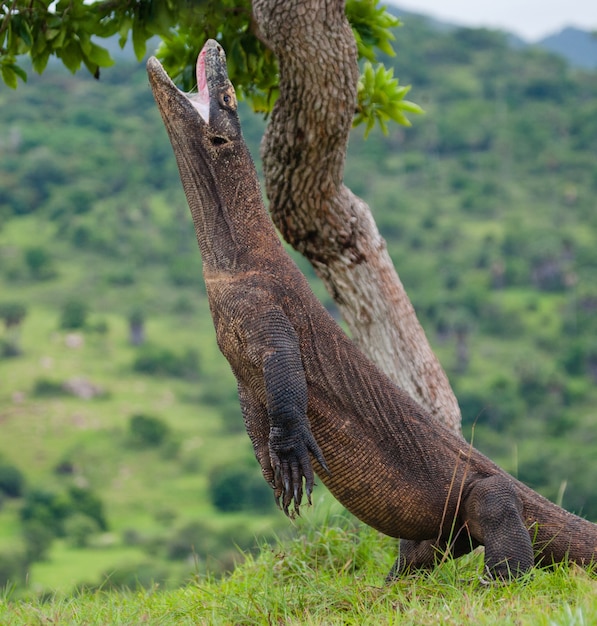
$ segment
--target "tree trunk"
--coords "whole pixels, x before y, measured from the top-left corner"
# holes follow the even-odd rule
[[[343,184],[343,172],[348,139],[355,110],[358,71],[355,40],[345,16],[343,0],[253,0],[253,11],[259,35],[277,56],[280,70],[280,96],[273,111],[261,148],[266,187],[272,217],[285,239],[308,259],[338,305],[353,338],[360,348],[431,414],[453,431],[460,433],[460,410],[445,374],[431,348],[387,252],[386,245],[377,229],[368,206]]]

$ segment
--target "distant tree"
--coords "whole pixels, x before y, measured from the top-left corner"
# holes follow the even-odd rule
[[[19,326],[26,316],[27,312],[26,306],[22,303],[18,302],[7,302],[3,303],[0,303],[0,317],[3,319],[6,330]]]
[[[10,357],[21,355],[20,340],[20,327],[27,313],[26,307],[23,303],[17,302],[0,303],[0,316],[3,320],[6,332],[4,340],[0,342],[0,356]]]
[[[0,492],[11,498],[20,498],[23,494],[23,489],[25,485],[25,477],[19,468],[13,465],[6,463],[0,463]]]
[[[168,348],[151,345],[144,345],[134,359],[133,368],[136,371],[144,374],[156,376],[170,376],[180,378],[192,379],[196,378],[200,370],[198,351],[189,348],[180,355]]]
[[[468,341],[473,325],[473,321],[469,313],[464,309],[459,309],[453,313],[453,317],[451,322],[453,331],[456,341],[456,358],[455,369],[457,373],[462,374],[467,370],[470,358],[469,351]]]
[[[35,247],[29,248],[25,251],[25,262],[32,278],[36,280],[47,280],[55,276],[56,273],[53,267],[52,258],[46,249],[40,245]]]
[[[88,546],[91,538],[95,534],[100,530],[98,523],[89,516],[82,513],[76,513],[65,520],[65,534],[70,544],[77,548],[83,548]]]
[[[88,308],[86,303],[79,299],[75,298],[66,301],[62,309],[60,324],[60,328],[67,330],[74,330],[84,328],[86,323],[88,312]]]
[[[103,502],[99,496],[92,490],[88,488],[79,487],[75,486],[71,486],[67,491],[69,500],[70,498],[72,514],[78,514],[86,516],[95,523],[100,530],[104,531],[108,529],[108,525]]]
[[[28,567],[26,556],[20,550],[0,551],[0,589],[8,589],[12,586],[19,586],[25,583]]]
[[[34,519],[24,523],[22,529],[23,539],[25,544],[26,556],[26,561],[29,563],[45,560],[54,539],[55,535],[52,530],[41,521]]]
[[[130,313],[128,318],[129,324],[129,340],[132,345],[137,346],[142,345],[145,341],[145,316],[142,310],[137,308]]]
[[[20,513],[21,522],[25,525],[36,522],[46,529],[55,536],[62,535],[62,524],[64,520],[73,511],[69,499],[56,492],[44,489],[36,488],[32,488],[26,493]]]
[[[209,474],[209,492],[212,503],[220,512],[232,512],[244,510],[251,510],[266,511],[272,509],[272,490],[264,482],[258,471],[252,466],[242,462],[214,467]]]
[[[129,420],[129,437],[133,445],[140,447],[155,447],[161,445],[166,439],[170,433],[170,429],[166,422],[159,418],[141,414],[132,416]]]

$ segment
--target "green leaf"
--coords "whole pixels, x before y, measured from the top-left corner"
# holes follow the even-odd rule
[[[14,72],[23,82],[27,82],[27,75],[25,71],[22,68],[15,64],[12,64],[11,67]]]
[[[359,58],[364,58],[371,62],[376,60],[375,47],[391,57],[395,55],[391,42],[396,39],[391,29],[401,25],[400,20],[394,16],[388,13],[385,6],[379,6],[379,0],[346,0],[346,14],[353,30],[357,46]]]
[[[59,28],[48,28],[45,32],[45,37],[47,41],[51,41],[55,39],[61,32]]]
[[[33,42],[29,25],[25,20],[22,15],[18,14],[12,18],[12,27],[16,35],[21,39],[25,46],[27,50],[31,48]]]
[[[87,54],[87,58],[92,62],[98,66],[103,67],[108,67],[113,66],[114,62],[109,53],[108,50],[92,42],[91,41],[89,51]]]
[[[406,100],[401,100],[401,108],[405,111],[415,114],[423,114],[424,110],[420,106],[413,102]]]
[[[78,43],[71,40],[67,45],[61,48],[57,52],[57,56],[62,59],[63,63],[74,74],[80,67],[82,59],[81,49]]]
[[[9,87],[16,90],[18,84],[17,75],[12,65],[2,64],[1,69],[2,78],[4,83]]]
[[[410,86],[400,86],[398,80],[393,75],[393,69],[387,69],[381,64],[375,68],[367,61],[363,68],[363,72],[358,84],[357,93],[358,102],[357,111],[353,125],[356,126],[364,122],[366,124],[365,131],[366,137],[374,126],[377,123],[385,135],[388,131],[387,121],[391,120],[402,125],[410,126],[410,122],[406,116],[405,111],[416,114],[422,113],[422,109],[410,101],[404,101],[404,97],[410,90]]]
[[[119,39],[119,44],[121,48],[124,48],[126,44],[128,38],[128,34],[131,29],[132,25],[132,20],[126,16],[122,21],[118,29]]]
[[[49,59],[50,54],[50,50],[47,48],[45,48],[37,54],[32,55],[32,64],[33,68],[37,73],[41,74],[46,67]]]
[[[146,42],[149,36],[144,26],[137,20],[135,20],[132,29],[132,35],[133,47],[137,60],[141,61],[145,55],[146,51]]]

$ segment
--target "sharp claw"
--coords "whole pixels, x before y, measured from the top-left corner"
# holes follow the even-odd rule
[[[318,462],[322,467],[324,469],[328,476],[331,476],[331,472],[328,467],[323,457],[323,455],[319,454],[316,458]]]

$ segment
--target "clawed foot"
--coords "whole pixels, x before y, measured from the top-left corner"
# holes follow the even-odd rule
[[[291,432],[285,432],[278,428],[272,428],[270,435],[270,458],[274,473],[273,487],[275,499],[278,507],[282,509],[287,516],[292,518],[296,515],[300,515],[300,507],[303,497],[303,477],[305,482],[304,489],[310,506],[315,477],[312,467],[309,453],[311,453],[328,474],[329,472],[321,451],[309,429],[303,427]],[[294,503],[293,510],[289,508]]]

